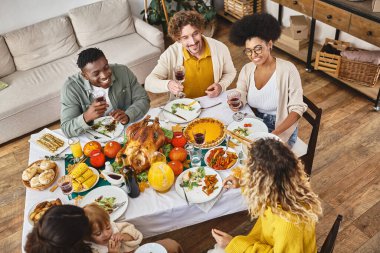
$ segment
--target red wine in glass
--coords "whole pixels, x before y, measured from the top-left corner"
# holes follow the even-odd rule
[[[177,81],[182,82],[183,82],[185,78],[185,74],[184,72],[179,70],[180,71],[176,71],[175,73],[175,77]]]
[[[99,96],[101,97],[97,97],[96,100],[95,98],[96,102],[101,102],[105,101],[105,97],[103,96]]]
[[[71,193],[73,191],[72,184],[69,182],[65,182],[61,184],[61,189],[63,193],[63,194],[67,195]]]
[[[197,144],[199,144],[199,145],[204,143],[205,139],[205,134],[203,133],[198,133],[194,134],[194,139]]]
[[[231,99],[230,98],[230,102],[231,106],[236,107],[238,107],[240,104],[240,99],[236,97]]]

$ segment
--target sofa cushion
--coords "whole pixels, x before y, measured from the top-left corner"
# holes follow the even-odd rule
[[[0,38],[0,77],[2,77],[8,75],[12,73],[16,70],[15,67],[13,59],[11,55],[3,37],[1,35]]]
[[[72,26],[68,17],[60,16],[37,23],[5,34],[4,37],[11,53],[13,56],[17,70],[27,70],[44,64],[69,55],[75,52],[79,49]]]
[[[70,10],[69,13],[77,38],[79,44],[83,47],[118,37],[120,37],[135,32],[130,7],[127,0],[107,0],[83,6]]]
[[[9,84],[9,87],[0,92],[0,121],[6,118],[32,107],[43,104],[52,99],[60,97],[60,90],[68,76],[72,75],[80,71],[76,65],[77,54],[72,54],[72,55],[38,67],[25,71],[17,71],[1,79],[5,82]],[[34,115],[42,118],[44,114],[43,110],[39,115]],[[59,113],[56,117],[59,118]]]

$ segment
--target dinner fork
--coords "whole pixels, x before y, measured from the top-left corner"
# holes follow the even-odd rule
[[[93,137],[95,139],[101,139],[102,137],[97,136],[88,131],[85,132],[87,133]]]
[[[112,213],[113,212],[114,212],[121,207],[126,203],[126,201],[122,201],[124,202],[114,204],[113,209]]]

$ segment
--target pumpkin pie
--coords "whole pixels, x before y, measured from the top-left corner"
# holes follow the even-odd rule
[[[225,136],[225,129],[224,124],[220,121],[216,119],[212,118],[198,118],[189,123],[189,125],[185,128],[184,133],[185,136],[194,146],[202,148],[208,148],[216,146],[220,144],[224,140]],[[200,145],[195,142],[192,132],[198,129],[205,129],[205,139],[204,143]]]

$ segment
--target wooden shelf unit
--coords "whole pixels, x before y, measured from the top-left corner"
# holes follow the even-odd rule
[[[276,41],[274,45],[277,48],[289,54],[302,61],[306,62],[307,60],[308,51],[308,47],[303,48],[300,50],[299,51],[292,48],[278,41]],[[316,54],[316,52],[320,50],[321,49],[321,45],[314,43],[311,59],[312,61],[315,60]]]
[[[278,17],[280,24],[282,20],[283,6],[297,11],[312,18],[310,26],[310,35],[308,48],[302,52],[298,52],[288,48],[284,45],[274,45],[293,56],[306,62],[306,68],[309,72],[313,70],[312,62],[315,58],[315,52],[320,49],[320,46],[314,42],[314,37],[316,20],[320,21],[336,28],[335,36],[335,40],[339,40],[340,30],[344,31],[377,46],[380,46],[380,13],[374,13],[371,9],[370,1],[360,2],[351,2],[344,0],[271,0],[279,4]],[[324,72],[368,97],[368,98],[374,102],[374,110],[380,111],[380,87],[379,80],[374,87],[368,87],[349,81],[343,79],[337,78],[330,73]]]

